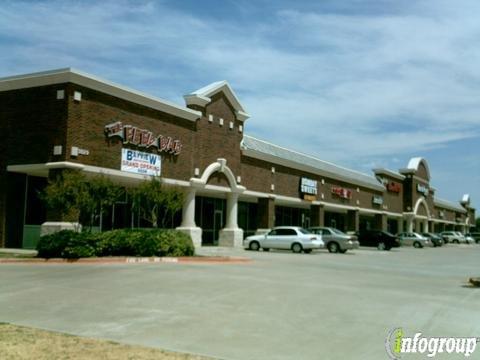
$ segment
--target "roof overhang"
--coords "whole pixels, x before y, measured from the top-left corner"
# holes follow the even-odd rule
[[[243,155],[253,158],[269,162],[287,167],[295,168],[295,169],[327,177],[348,183],[353,185],[360,186],[371,189],[381,192],[385,192],[385,187],[380,184],[376,185],[346,177],[340,176],[338,174],[319,170],[318,168],[275,156],[251,149],[241,148]]]
[[[6,91],[43,86],[67,83],[71,83],[86,87],[109,95],[160,111],[191,121],[195,121],[201,117],[201,112],[196,111],[173,103],[163,99],[151,96],[146,94],[91,75],[71,68],[64,68],[55,70],[8,77],[0,78],[0,91]]]

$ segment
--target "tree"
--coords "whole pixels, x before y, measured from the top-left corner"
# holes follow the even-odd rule
[[[176,188],[164,189],[160,179],[156,177],[153,177],[149,180],[145,180],[137,187],[129,189],[129,193],[132,200],[132,211],[139,211],[140,216],[154,227],[159,227],[160,224],[164,228],[168,217],[173,215],[182,208],[183,202],[183,193]],[[159,219],[162,212],[163,216]],[[162,223],[158,223],[160,219]]]
[[[103,175],[94,177],[87,179],[85,175],[81,172],[76,170],[65,170],[53,180],[51,180],[40,196],[45,202],[48,208],[58,212],[62,217],[70,221],[77,222],[80,214],[88,218],[90,227],[92,226],[93,220],[99,213],[100,216],[100,231],[102,228],[102,215],[105,210],[110,207],[118,200],[122,193],[122,188],[114,183]]]

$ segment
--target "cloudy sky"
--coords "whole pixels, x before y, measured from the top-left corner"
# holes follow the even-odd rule
[[[293,1],[247,0],[95,1],[5,1],[0,2],[0,77],[64,67],[72,67],[183,105],[183,95],[218,80],[228,80],[250,115],[246,128],[248,134],[367,173],[374,167],[404,168],[411,157],[421,156],[427,159],[438,196],[451,201],[458,201],[464,192],[470,193],[474,204],[480,208],[480,3],[476,0],[351,0]]]

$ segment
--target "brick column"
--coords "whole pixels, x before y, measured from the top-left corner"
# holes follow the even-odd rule
[[[257,211],[258,215],[258,226],[257,233],[262,233],[274,226],[275,214],[275,205],[274,198],[258,198],[258,206]]]
[[[383,231],[387,231],[387,216],[384,214],[376,214],[375,217],[375,229],[381,230]]]
[[[323,205],[311,205],[310,211],[311,215],[311,226],[324,226],[324,213],[325,213]]]
[[[359,217],[359,211],[357,210],[348,210],[346,220],[347,220],[346,225],[346,231],[355,231],[353,232],[359,231],[359,222],[360,224]]]

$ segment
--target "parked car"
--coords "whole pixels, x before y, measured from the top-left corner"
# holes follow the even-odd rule
[[[458,235],[460,234],[454,231],[445,231],[441,233],[440,234],[445,242],[446,243],[454,243],[459,244],[461,241],[463,237]]]
[[[354,235],[349,235],[337,229],[329,227],[312,227],[307,230],[315,234],[321,235],[323,241],[325,245],[329,252],[334,253],[345,253],[347,250],[356,249],[360,246],[357,237]]]
[[[319,249],[324,248],[324,243],[322,240],[320,235],[316,235],[300,227],[283,226],[281,227],[276,227],[264,234],[249,236],[244,241],[244,248],[257,251],[261,248],[265,251],[269,251],[271,249],[289,249],[296,253],[304,252],[309,253],[314,249]]]
[[[474,232],[466,234],[470,236],[474,239],[474,240],[476,243],[480,243],[480,232]]]
[[[377,230],[366,230],[358,232],[358,238],[360,245],[365,246],[374,246],[378,248],[376,249],[383,250],[389,250],[393,247],[399,247],[400,243],[396,237],[392,234],[385,231]]]
[[[438,247],[443,245],[444,243],[442,237],[437,234],[433,233],[422,233],[421,235],[429,239],[432,243],[434,247]]]
[[[427,238],[417,233],[413,232],[404,232],[397,234],[398,239],[399,239],[402,244],[402,245],[411,246],[413,245],[416,248],[421,248],[429,246],[433,246],[432,242]]]
[[[475,243],[475,239],[469,234],[465,234],[464,236],[466,243],[470,244],[474,244]]]

